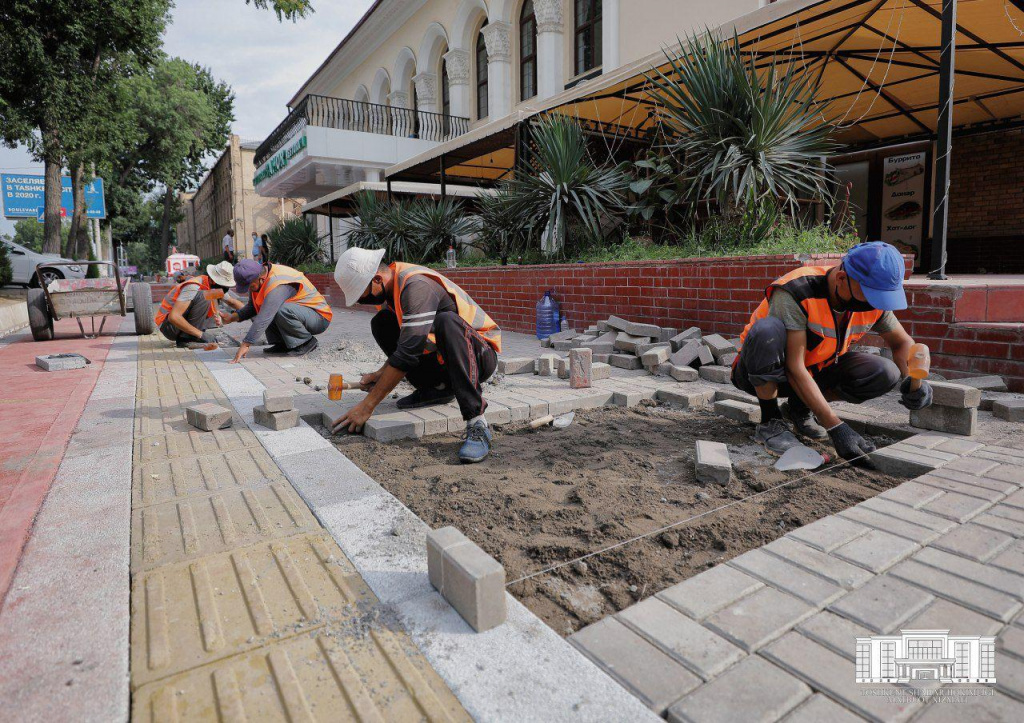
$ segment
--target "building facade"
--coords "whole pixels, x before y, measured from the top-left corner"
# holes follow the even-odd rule
[[[254,158],[258,143],[244,142],[236,135],[232,135],[226,148],[194,192],[182,193],[179,198],[184,219],[177,225],[177,246],[180,251],[193,253],[202,258],[221,256],[222,240],[229,229],[233,229],[237,255],[251,256],[251,232],[267,233],[283,219],[299,215],[303,199],[266,197],[257,193],[253,182],[255,173]]]
[[[995,637],[950,635],[948,630],[901,630],[899,635],[882,635],[856,638],[856,683],[908,683],[912,681],[936,681],[946,683],[995,683]]]

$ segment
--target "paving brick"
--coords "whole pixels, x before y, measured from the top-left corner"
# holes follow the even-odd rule
[[[971,453],[984,446],[981,442],[959,438],[950,438],[933,447],[937,450],[958,455],[966,455]]]
[[[839,655],[851,660],[855,660],[855,647],[854,642],[857,637],[871,636],[872,631],[846,618],[826,610],[808,618],[796,626],[796,630]]]
[[[718,678],[695,691],[671,707],[668,712],[668,720],[673,723],[733,723],[737,721],[771,723],[795,708],[811,695],[811,691],[803,682],[768,662],[756,656],[750,656]]]
[[[829,552],[869,532],[869,528],[838,516],[830,516],[816,521],[788,533],[787,536],[824,551]]]
[[[696,381],[698,377],[698,373],[697,370],[689,366],[678,366],[670,363],[669,375],[677,381],[682,382],[689,382]]]
[[[540,340],[540,344],[542,348],[552,348],[553,344],[552,340],[548,337]]]
[[[264,407],[268,412],[278,412],[289,411],[293,409],[294,401],[294,394],[291,388],[287,387],[274,387],[266,389],[263,393]]]
[[[921,706],[920,702],[889,701],[884,697],[863,695],[863,687],[857,683],[850,661],[798,633],[794,632],[785,636],[765,649],[762,654],[785,670],[802,679],[813,687],[861,715],[877,721],[895,722],[907,720]]]
[[[748,652],[754,652],[790,630],[798,623],[815,612],[816,608],[796,598],[769,587],[764,587],[707,618],[703,623]]]
[[[834,702],[823,694],[817,693],[804,702],[783,720],[783,723],[861,723],[863,718],[839,704]]]
[[[501,374],[510,375],[533,373],[534,369],[534,358],[530,357],[518,357],[514,358],[501,358],[498,362],[497,372]]]
[[[720,365],[732,368],[735,362],[738,357],[738,353],[733,352],[721,355],[716,358],[716,362]]]
[[[474,630],[482,632],[495,628],[505,622],[507,615],[505,584],[505,570],[497,561],[472,542],[449,545],[442,551],[442,595]]]
[[[611,316],[606,322],[610,327],[626,333],[632,336],[636,336],[654,338],[658,338],[661,332],[661,327],[656,325],[633,322],[615,316]]]
[[[695,447],[695,474],[698,481],[711,484],[726,484],[732,479],[732,465],[727,446],[723,443],[704,440],[697,440]]]
[[[714,412],[719,415],[735,421],[746,423],[759,423],[761,420],[761,412],[760,407],[732,400],[714,401]]]
[[[922,510],[960,523],[965,522],[991,506],[992,502],[973,496],[969,496],[953,492],[947,492],[937,499],[923,506]]]
[[[696,620],[701,620],[765,586],[762,582],[728,565],[719,565],[714,567],[658,593],[656,597],[672,605]]]
[[[554,333],[549,338],[553,343],[559,341],[567,341],[572,339],[579,335],[579,332],[573,329],[567,329],[567,330]]]
[[[709,348],[716,360],[724,354],[733,353],[737,351],[736,347],[729,341],[719,334],[710,334],[702,337],[702,342]]]
[[[1002,570],[932,547],[925,547],[911,559],[973,582],[978,583],[1011,596],[1024,599],[1024,576]]]
[[[889,574],[925,589],[934,594],[956,602],[989,617],[1005,621],[1009,621],[1022,605],[1017,600],[989,588],[911,559],[900,563],[891,570]]]
[[[602,363],[595,361],[592,364],[592,377],[594,381],[609,379],[611,378],[611,366],[606,363]]]
[[[1003,481],[1020,486],[1024,486],[1024,465],[1014,464],[1002,464],[984,473],[984,477]]]
[[[551,346],[555,351],[559,351],[564,352],[570,350],[574,343],[570,340],[561,340],[559,341],[554,341]]]
[[[1024,703],[1014,700],[1008,696],[998,692],[994,695],[988,695],[972,698],[970,702],[970,717],[972,721],[984,722],[1001,723],[1005,721],[1024,720]],[[936,704],[926,708],[919,717],[915,719],[915,723],[964,723],[964,706],[953,704]],[[1001,675],[997,666],[997,676]]]
[[[448,526],[427,532],[426,538],[429,581],[434,588],[440,592],[443,590],[443,553],[447,548],[471,542],[456,527]]]
[[[957,383],[936,381],[931,381],[930,385],[933,392],[933,404],[945,407],[958,408],[965,408],[978,407],[981,400],[981,391],[977,388]]]
[[[699,340],[702,336],[701,330],[697,327],[690,327],[669,340],[672,348],[673,352],[677,351],[687,343],[694,340]]]
[[[915,508],[919,508],[944,495],[943,490],[915,482],[907,482],[886,491],[877,496]]]
[[[875,529],[888,532],[919,544],[925,544],[938,537],[944,531],[938,531],[867,508],[860,504],[839,513],[842,517]]]
[[[661,345],[644,352],[641,358],[642,364],[647,367],[659,365],[667,361],[670,355],[670,347],[666,345]]]
[[[551,376],[557,372],[557,362],[560,357],[555,354],[543,354],[535,360],[535,372],[540,376]]]
[[[907,448],[883,447],[870,454],[869,458],[875,465],[879,471],[893,476],[914,477],[927,473],[939,467],[942,463],[934,458],[911,450]]]
[[[860,624],[878,633],[886,634],[896,629],[908,619],[921,610],[933,600],[932,595],[886,574],[876,577],[857,590],[849,593],[830,606],[831,610]]]
[[[875,497],[862,502],[858,507],[864,507],[896,518],[905,521],[943,533],[953,528],[956,524],[951,521],[926,512],[905,507],[881,498]]]
[[[961,409],[933,405],[920,410],[910,410],[910,424],[915,427],[969,436],[973,436],[977,430],[977,408]]]
[[[642,368],[642,363],[639,357],[629,354],[611,354],[608,361],[611,366],[628,370],[636,370]]]
[[[614,352],[614,343],[618,333],[613,331],[602,333],[591,341],[583,342],[582,347],[591,349],[596,354],[609,354]]]
[[[969,486],[983,487],[1006,494],[1018,489],[1019,485],[1001,478],[1007,475],[1000,475],[998,466],[981,475],[953,470],[945,466],[927,475],[930,484],[932,478],[937,477],[962,483]]]
[[[978,457],[966,456],[950,461],[943,465],[944,469],[961,472],[974,475],[982,475],[997,466],[1000,462]]]
[[[231,410],[219,405],[211,403],[206,403],[190,406],[185,408],[185,417],[188,424],[204,431],[211,431],[225,429],[232,426],[232,414]]]
[[[1008,549],[998,554],[988,562],[990,565],[1024,575],[1024,542],[1018,541],[1012,544]]]
[[[1004,452],[991,447],[987,447],[976,452],[973,456],[1006,464],[1024,466],[1024,460],[1017,455]]]
[[[364,427],[364,435],[369,438],[385,444],[396,440],[423,437],[425,426],[424,421],[410,415],[402,413],[392,413],[388,414],[371,416]],[[457,429],[461,429],[465,425],[459,417]]]
[[[256,424],[266,427],[275,431],[280,431],[297,426],[299,422],[299,415],[297,410],[293,410],[281,412],[268,412],[264,406],[260,405],[253,409],[254,420]]]
[[[609,364],[611,353],[599,353],[595,351],[594,358],[595,363],[601,362],[599,363]]]
[[[730,560],[728,564],[737,568],[779,589],[817,606],[825,605],[841,596],[844,591],[841,587],[813,574],[804,571],[791,564],[760,549],[755,549]]]
[[[806,571],[812,573],[846,589],[854,589],[871,578],[871,573],[842,560],[787,537],[782,537],[761,548]]]
[[[624,623],[705,680],[709,680],[745,656],[739,648],[655,597],[651,597],[622,611],[616,616],[619,621]]]
[[[840,558],[858,565],[876,574],[883,572],[894,564],[907,557],[921,547],[917,543],[880,530],[871,530],[866,534],[835,549],[832,554]]]
[[[916,478],[915,483],[933,488],[970,496],[993,502],[999,501],[1006,496],[1006,492],[1001,487],[1012,489],[1017,489],[1009,484],[997,481],[975,478],[983,484],[962,482],[933,474],[929,474]]]
[[[672,328],[662,327],[658,336],[658,341],[663,342],[668,342],[679,334],[680,330],[676,328]]]
[[[133,470],[132,507],[149,505],[243,487],[263,487],[272,482],[285,480],[280,470],[261,446],[237,451],[229,455],[213,455],[170,460],[162,460],[143,465],[135,464]]]
[[[1003,692],[1019,700],[1024,700],[1024,663],[1012,657],[1003,655],[996,664],[997,688]]]
[[[998,418],[1011,422],[1020,423],[1024,422],[1024,400],[1008,400],[994,402],[992,406],[992,413]]]
[[[995,635],[1005,626],[1002,622],[978,613],[944,599],[936,599],[932,604],[903,624],[903,629],[932,630],[949,630],[952,635]]]
[[[711,382],[721,384],[731,384],[732,369],[728,366],[710,365],[702,365],[699,370],[699,376],[704,379]]]
[[[636,355],[638,346],[650,343],[650,337],[634,336],[624,332],[619,332],[614,343],[614,348],[621,352]]]
[[[667,708],[700,684],[700,678],[614,618],[610,617],[585,628],[570,637],[570,642],[641,700],[646,705],[659,715]]]
[[[36,365],[45,371],[50,372],[72,370],[85,368],[87,364],[86,358],[80,354],[74,353],[63,354],[43,355],[35,357]]]
[[[983,411],[992,411],[993,404],[997,401],[1017,401],[1024,400],[1024,395],[1013,393],[999,392],[983,391],[981,397],[981,401],[978,408]]]
[[[996,642],[997,651],[1015,656],[1019,659],[1024,660],[1024,627],[1019,627],[1018,624],[1024,621],[1020,618],[1018,618],[1015,625],[1006,627],[1000,637]],[[1000,624],[996,621],[990,621],[996,624]],[[979,633],[983,635],[987,633]]]
[[[663,387],[656,390],[654,398],[658,401],[678,405],[685,409],[694,409],[706,407],[713,396],[713,392],[691,392],[669,387]]]
[[[1007,392],[1007,386],[1003,378],[995,375],[988,376],[984,376],[969,378],[964,378],[957,380],[957,383],[974,387],[984,391]]]
[[[572,339],[572,348],[582,348],[586,343],[596,341],[597,335],[586,334],[582,334]]]
[[[593,363],[592,358],[593,354],[590,349],[584,349],[578,348],[570,351],[569,356],[570,380],[570,387],[574,389],[588,388],[592,387],[593,379],[592,367]]]
[[[703,364],[713,364],[714,358],[710,350],[699,341],[694,340],[688,342],[682,347],[670,356],[670,362],[677,366],[691,366],[698,367]]]
[[[670,346],[668,342],[661,342],[655,341],[637,345],[635,352],[636,355],[642,358],[646,354],[651,351],[658,349],[666,349],[666,360],[671,352]],[[652,364],[645,362],[645,366],[652,366]]]
[[[1024,537],[1024,523],[987,512],[975,518],[972,522],[981,525],[1004,532],[1018,538]]]
[[[900,441],[902,444],[929,449],[937,447],[947,441],[960,439],[960,438],[942,433],[928,432],[920,432]]]
[[[955,528],[930,544],[932,547],[965,557],[978,562],[986,562],[1014,543],[1014,537],[977,524],[966,524]]]

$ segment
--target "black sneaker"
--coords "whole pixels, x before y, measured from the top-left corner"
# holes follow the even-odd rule
[[[780,456],[792,447],[801,446],[799,441],[782,418],[775,417],[764,423],[758,424],[755,429],[754,439],[765,447],[768,451]]]
[[[285,352],[285,355],[290,356],[304,356],[318,347],[318,342],[315,336],[310,338],[310,339],[296,347]]]
[[[803,408],[796,408],[795,410],[793,405],[786,401],[780,407],[782,414],[791,421],[797,433],[807,438],[811,439],[822,440],[827,438],[828,434],[824,427],[819,424],[809,409]]]
[[[285,355],[290,351],[282,342],[263,348],[263,355]]]
[[[455,396],[449,388],[445,387],[440,389],[417,389],[409,395],[398,400],[396,405],[399,409],[404,410],[414,409],[437,405],[446,404],[454,400]]]

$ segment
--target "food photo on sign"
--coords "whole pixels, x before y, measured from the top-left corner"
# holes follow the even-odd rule
[[[927,155],[924,151],[885,157],[883,171],[881,238],[885,241],[897,247],[901,252],[913,254],[915,258],[915,266],[919,265],[924,225],[925,201],[925,178]]]

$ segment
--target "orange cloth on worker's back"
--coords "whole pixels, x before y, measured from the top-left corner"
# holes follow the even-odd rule
[[[160,308],[155,316],[155,322],[157,326],[162,325],[173,308],[183,288],[188,285],[198,285],[201,291],[207,291],[211,289],[211,285],[209,277],[205,275],[200,275],[186,280],[174,286],[165,296],[160,305]],[[207,318],[214,316],[216,310],[214,304],[210,304],[207,314]]]
[[[321,315],[326,321],[332,321],[333,313],[325,298],[308,279],[304,274],[292,268],[274,263],[270,268],[269,276],[258,292],[251,296],[253,307],[258,314],[267,295],[275,288],[283,284],[295,284],[300,286],[299,290],[284,303],[296,303],[312,309]]]
[[[497,353],[501,353],[501,333],[497,325],[471,297],[455,283],[431,269],[417,265],[397,262],[390,265],[395,276],[394,291],[394,308],[400,328],[402,324],[403,313],[401,305],[402,290],[409,279],[419,275],[426,276],[442,286],[455,303],[459,316],[485,340]],[[424,348],[424,354],[436,353],[437,349],[435,336],[432,332],[427,335],[427,342]]]
[[[770,299],[775,289],[782,289],[791,295],[803,309],[808,318],[806,347],[804,363],[807,368],[815,373],[833,363],[863,336],[869,332],[884,312],[880,310],[850,313],[845,325],[836,326],[836,315],[829,304],[827,274],[832,267],[802,267],[786,274],[775,281],[765,290],[765,298],[753,313],[740,338],[744,342],[750,329],[756,321],[768,316]],[[839,341],[841,336],[843,341],[840,348]]]

